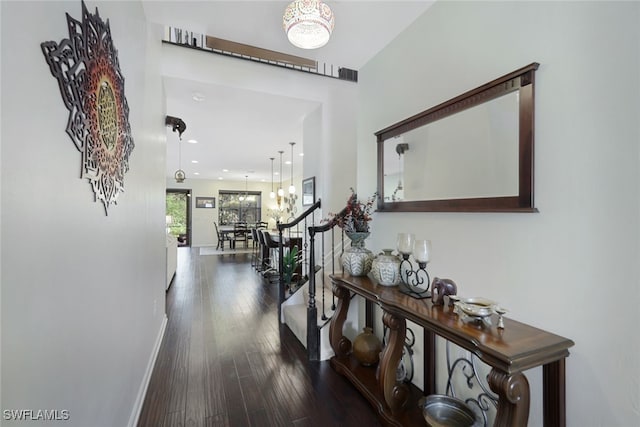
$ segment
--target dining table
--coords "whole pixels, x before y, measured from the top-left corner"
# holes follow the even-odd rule
[[[240,233],[244,233],[245,235],[244,240],[248,241],[251,234],[251,227],[248,227],[240,229],[235,228],[234,224],[230,224],[226,225],[219,225],[218,230],[222,239],[230,241],[230,248],[234,250],[236,241],[235,236]]]

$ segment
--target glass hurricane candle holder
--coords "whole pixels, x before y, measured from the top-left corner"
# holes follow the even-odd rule
[[[400,254],[409,256],[412,253],[414,244],[414,235],[409,233],[399,233],[397,237],[397,249]]]
[[[426,268],[427,264],[430,260],[431,248],[431,241],[422,239],[415,239],[413,234],[407,233],[399,233],[397,239],[397,248],[402,257],[400,265],[400,277],[404,287],[401,291],[415,298],[421,299],[430,297],[429,289],[430,285],[430,278]],[[410,260],[411,254],[417,263],[417,266]]]

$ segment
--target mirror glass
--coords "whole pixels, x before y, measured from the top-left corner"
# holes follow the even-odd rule
[[[518,92],[512,92],[503,96],[384,141],[384,153],[385,201],[411,201],[459,198],[518,196]]]
[[[533,204],[533,72],[539,65],[534,63],[376,133],[378,140],[378,190],[379,194],[378,211],[535,211]]]

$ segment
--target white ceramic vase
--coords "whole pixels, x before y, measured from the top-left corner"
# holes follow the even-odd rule
[[[373,277],[378,284],[385,286],[395,286],[399,284],[401,280],[400,275],[400,259],[396,256],[392,254],[392,249],[383,249],[383,252],[375,257],[372,263],[372,267],[371,272]]]
[[[353,232],[351,233],[346,233],[347,237],[351,240],[351,246],[345,250],[341,257],[341,263],[345,272],[353,276],[366,276],[371,270],[372,262],[374,257],[371,251],[364,246],[365,239],[369,236],[370,232]]]

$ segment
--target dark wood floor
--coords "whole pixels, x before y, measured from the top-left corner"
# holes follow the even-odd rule
[[[199,249],[180,248],[177,274],[167,294],[168,325],[152,376],[138,426],[353,426],[364,427],[381,425],[368,402],[343,378],[335,373],[327,362],[308,362],[303,347],[288,328],[277,321],[276,285],[270,285],[254,272],[246,254],[232,255],[199,256]]]

